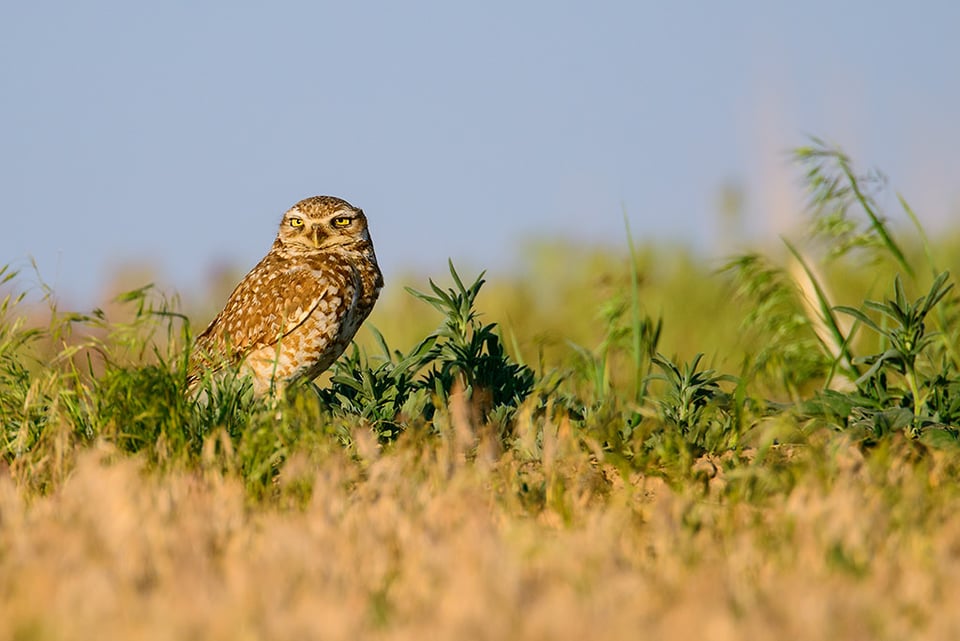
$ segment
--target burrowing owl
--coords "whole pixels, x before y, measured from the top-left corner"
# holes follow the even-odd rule
[[[240,282],[229,297],[224,308],[197,339],[192,357],[191,386],[195,385],[202,368],[214,368],[225,362],[240,364],[241,373],[252,376],[254,391],[258,395],[281,390],[286,384],[299,379],[312,379],[324,371],[342,354],[373,307],[383,284],[364,213],[343,200],[328,196],[317,196],[300,201],[283,215],[278,234],[269,252]]]

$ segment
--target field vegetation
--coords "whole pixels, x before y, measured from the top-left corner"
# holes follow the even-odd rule
[[[794,155],[809,192],[808,229],[777,247],[711,263],[684,249],[627,241],[617,252],[557,243],[533,247],[523,277],[487,277],[459,269],[387,291],[355,344],[328,374],[277,399],[255,400],[247,382],[232,375],[203,381],[199,401],[185,394],[190,342],[215,309],[185,312],[177,300],[147,286],[125,293],[106,307],[83,314],[59,309],[52,291],[42,313],[24,301],[20,274],[3,269],[0,311],[0,640],[105,639],[740,639],[745,638],[960,639],[960,335],[959,242],[945,233],[931,241],[906,200],[892,193],[879,173],[859,174],[844,152],[815,140]]]

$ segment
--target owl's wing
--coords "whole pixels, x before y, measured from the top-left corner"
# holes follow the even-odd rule
[[[273,270],[261,263],[240,283],[230,296],[222,312],[197,339],[198,346],[208,351],[219,351],[231,360],[238,360],[253,350],[274,344],[302,324],[317,307],[331,285],[315,271],[307,266],[298,266],[283,270]]]

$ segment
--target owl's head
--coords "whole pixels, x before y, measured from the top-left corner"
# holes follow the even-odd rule
[[[306,251],[310,252],[338,247],[348,248],[370,243],[367,221],[362,210],[341,199],[330,196],[315,196],[298,202],[284,214],[277,237],[277,242],[288,250],[301,252]]]

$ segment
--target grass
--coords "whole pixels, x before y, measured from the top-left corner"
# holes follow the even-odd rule
[[[301,385],[276,402],[253,399],[247,382],[230,376],[208,386],[201,404],[184,395],[193,327],[176,302],[147,287],[126,293],[108,310],[66,314],[52,304],[42,317],[23,303],[15,273],[0,271],[6,296],[0,306],[0,639],[139,638],[681,638],[956,638],[960,628],[955,609],[960,583],[960,389],[955,250],[947,237],[931,243],[904,199],[898,198],[912,227],[896,229],[879,206],[880,175],[860,176],[844,152],[817,141],[796,153],[810,187],[810,237],[785,240],[782,250],[734,257],[720,270],[678,250],[629,244],[619,253],[543,245],[524,279],[465,278],[451,263],[449,276],[385,295],[356,344],[317,385]]]

